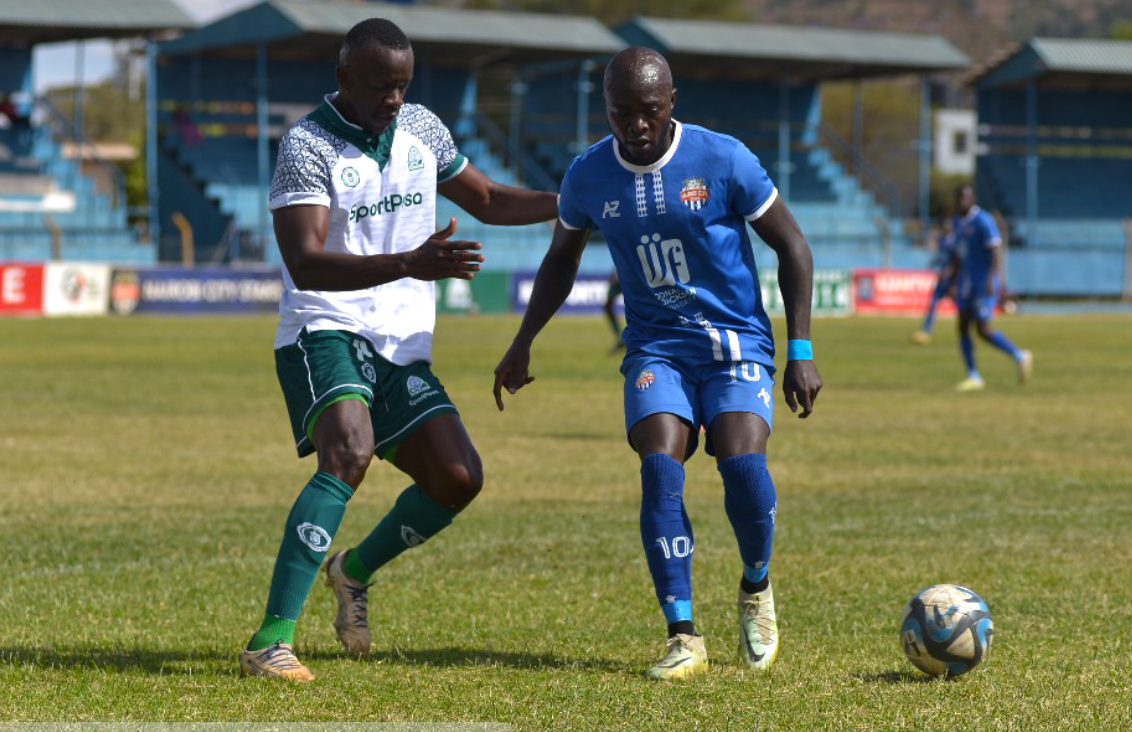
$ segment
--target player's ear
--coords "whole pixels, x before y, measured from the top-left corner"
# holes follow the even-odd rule
[[[349,74],[348,67],[340,63],[335,67],[335,77],[339,86],[340,91],[344,91],[348,89],[349,85]]]

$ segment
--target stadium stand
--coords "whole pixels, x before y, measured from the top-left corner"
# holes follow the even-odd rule
[[[266,186],[274,166],[275,146],[285,130],[335,88],[333,71],[342,37],[354,24],[375,14],[373,5],[285,0],[269,0],[162,45],[158,74],[162,167],[197,192],[186,215],[195,225],[198,260],[279,259],[266,210]],[[596,55],[607,57],[625,44],[593,18],[383,5],[379,11],[402,27],[413,41],[418,66],[407,101],[425,104],[445,120],[465,154],[488,175],[504,183],[517,183],[523,166],[504,161],[511,145],[503,131],[477,108],[477,70],[489,64],[572,63]],[[438,206],[438,220],[458,215],[461,236],[490,242],[492,261],[508,267],[534,245],[545,246],[544,232],[481,225],[444,200]],[[527,184],[551,188],[557,184],[523,155],[513,155],[526,161]],[[164,222],[182,205],[179,197],[164,196],[161,215]],[[262,108],[269,121],[262,140],[256,123]],[[267,81],[257,87],[257,63],[263,63]],[[261,167],[260,150],[265,151],[266,166]]]
[[[463,152],[489,177],[550,190],[580,149],[608,134],[600,83],[606,59],[627,44],[657,47],[671,59],[680,92],[678,118],[732,133],[747,142],[775,176],[825,266],[922,266],[927,256],[910,246],[883,183],[866,188],[841,165],[847,144],[821,122],[821,80],[945,72],[966,68],[970,61],[941,37],[637,18],[613,32],[591,18],[383,5],[380,12],[405,29],[417,52],[417,75],[408,99],[431,106],[450,126]],[[260,252],[231,245],[232,237],[263,242],[262,257],[279,261],[265,212],[263,191],[274,162],[274,144],[289,124],[332,89],[332,65],[342,36],[355,23],[374,14],[374,6],[317,1],[269,0],[162,45],[157,91],[161,101],[162,165],[175,168],[183,183],[199,191],[190,208],[211,208],[211,214],[199,213],[198,260],[255,259]],[[482,226],[442,199],[437,219],[458,216],[461,236],[485,240],[492,264],[505,269],[536,268],[548,238],[541,226],[516,229]],[[505,69],[512,79],[506,113],[488,116],[478,84],[485,69]],[[582,267],[598,271],[611,266],[603,247],[590,247]],[[262,104],[269,117],[266,139],[257,138],[256,120]],[[268,83],[257,88],[257,54],[262,54]],[[174,198],[164,197],[161,218],[167,220]],[[260,170],[260,150],[269,165]]]
[[[1120,295],[1127,242],[1123,221],[1132,214],[1132,42],[1033,38],[973,72],[968,82],[976,89],[980,140],[975,184],[982,206],[1002,213],[1012,236],[1008,275],[1009,286],[1017,292],[1044,295]]]
[[[78,39],[139,37],[170,30],[192,27],[194,23],[172,0],[105,0],[96,3],[73,0],[35,3],[0,1],[0,261],[39,261],[61,258],[74,260],[142,263],[155,261],[157,252],[128,226],[123,177],[114,165],[99,157],[96,148],[44,98],[35,98],[31,55],[36,44]]]

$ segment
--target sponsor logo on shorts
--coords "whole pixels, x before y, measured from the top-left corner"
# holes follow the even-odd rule
[[[361,370],[364,377],[372,383],[376,383],[376,373],[374,367],[368,363],[363,363]]]
[[[413,375],[408,378],[406,385],[410,397],[414,397],[421,393],[430,389],[430,385],[418,376]]]
[[[317,552],[323,553],[327,551],[331,543],[331,538],[327,531],[320,527],[308,522],[305,522],[296,527],[301,541],[311,549]]]
[[[680,200],[687,206],[693,210],[698,210],[704,206],[709,199],[709,191],[703,178],[691,178],[685,180],[680,195]]]
[[[408,170],[412,171],[423,170],[424,166],[424,161],[422,156],[417,147],[414,146],[410,148],[408,155]]]
[[[418,546],[426,541],[426,538],[410,526],[402,525],[401,528],[401,538],[410,549]]]
[[[345,167],[341,173],[341,179],[344,185],[351,188],[355,187],[360,183],[361,177],[358,171],[352,167]]]
[[[765,388],[762,388],[756,396],[763,401],[765,407],[769,409],[770,407],[771,397]]]
[[[635,387],[639,390],[644,390],[649,388],[655,380],[655,376],[651,370],[645,369],[638,376],[635,383]]]

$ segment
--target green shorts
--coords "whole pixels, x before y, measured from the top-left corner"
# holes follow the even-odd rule
[[[399,445],[423,423],[436,416],[457,411],[439,380],[424,360],[400,367],[375,354],[372,344],[362,336],[345,331],[330,330],[310,331],[303,330],[296,343],[275,350],[277,373],[284,394],[299,457],[304,457],[314,452],[312,437],[314,426],[324,410],[332,404],[347,399],[357,399],[369,406],[375,439],[375,452],[381,459],[390,459]]]

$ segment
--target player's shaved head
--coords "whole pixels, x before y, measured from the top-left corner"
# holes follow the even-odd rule
[[[603,88],[607,95],[613,89],[625,89],[637,91],[650,91],[668,94],[672,89],[672,76],[668,63],[660,53],[652,49],[643,47],[631,47],[616,54],[606,67]]]
[[[618,53],[607,65],[604,78],[604,93],[607,117],[611,130],[618,143],[618,150],[624,159],[636,165],[650,165],[665,154],[673,138],[674,127],[671,117],[676,98],[671,72],[667,62],[661,54],[651,48],[631,47]]]
[[[375,49],[387,49],[397,51],[411,50],[411,43],[403,31],[391,21],[383,18],[371,18],[355,24],[347,33],[340,50],[339,61],[340,65],[347,66],[349,58],[355,51],[363,51]]]

